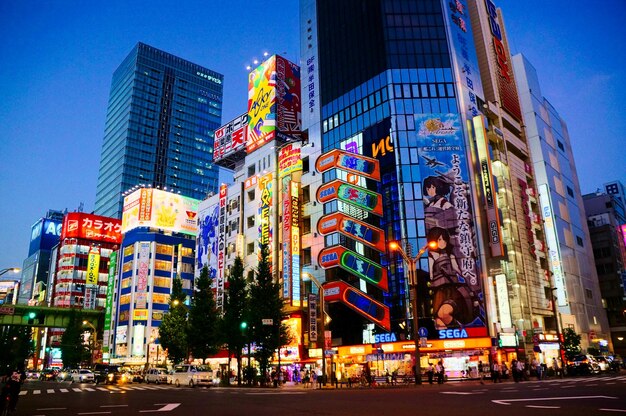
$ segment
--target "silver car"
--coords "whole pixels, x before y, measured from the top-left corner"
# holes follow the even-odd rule
[[[162,384],[160,383],[167,384],[167,372],[165,369],[155,368],[150,368],[145,374],[145,381],[148,385],[149,383]]]
[[[85,369],[77,369],[79,370],[74,369],[76,370],[71,370],[70,374],[72,382],[78,382],[82,383],[89,382],[94,382],[94,374],[91,370]]]

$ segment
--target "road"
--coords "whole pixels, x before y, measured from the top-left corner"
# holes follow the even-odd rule
[[[510,381],[496,384],[489,382],[468,381],[433,385],[319,390],[290,386],[279,389],[241,388],[177,388],[173,386],[136,384],[121,386],[96,386],[89,384],[29,381],[25,383],[20,399],[17,415],[66,416],[109,415],[113,416],[163,414],[172,415],[234,415],[253,415],[270,413],[280,415],[357,415],[361,416],[390,414],[425,415],[460,414],[499,414],[527,416],[531,411],[533,416],[546,415],[597,415],[626,414],[626,371],[619,374],[607,374],[587,377],[559,379],[514,383]]]

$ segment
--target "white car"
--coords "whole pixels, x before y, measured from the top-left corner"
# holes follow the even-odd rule
[[[153,383],[157,384],[164,383],[168,383],[168,374],[166,370],[157,368],[150,368],[145,374],[145,380],[146,384]]]
[[[208,366],[197,365],[184,364],[180,365],[176,365],[167,377],[168,384],[173,384],[178,387],[182,385],[187,386],[194,387],[197,385],[203,385],[210,386],[214,384],[212,371]]]
[[[77,370],[71,370],[70,374],[72,382],[78,382],[82,383],[89,382],[94,382],[94,374],[91,370],[85,369],[79,369]]]

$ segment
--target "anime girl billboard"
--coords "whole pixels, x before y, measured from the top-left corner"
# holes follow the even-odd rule
[[[218,270],[219,238],[218,234],[219,230],[219,203],[199,212],[199,231],[197,239],[196,258],[196,278],[199,277],[201,271],[204,266],[208,266],[209,276],[212,279],[216,277]]]
[[[468,336],[487,336],[486,319],[480,276],[480,269],[477,263],[478,255],[468,180],[469,176],[464,139],[459,116],[455,114],[417,114],[415,118],[418,152],[420,157],[425,223],[428,241],[437,241],[437,248],[428,251],[430,280],[429,285],[432,295],[432,315],[437,329],[460,328],[466,329]]]

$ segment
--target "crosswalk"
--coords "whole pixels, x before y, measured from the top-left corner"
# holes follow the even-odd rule
[[[147,385],[142,385],[107,386],[81,387],[63,388],[31,389],[24,389],[20,391],[20,396],[29,395],[54,394],[65,394],[75,392],[75,393],[96,392],[100,391],[104,392],[137,391],[146,390],[168,390],[173,388],[169,386]]]

